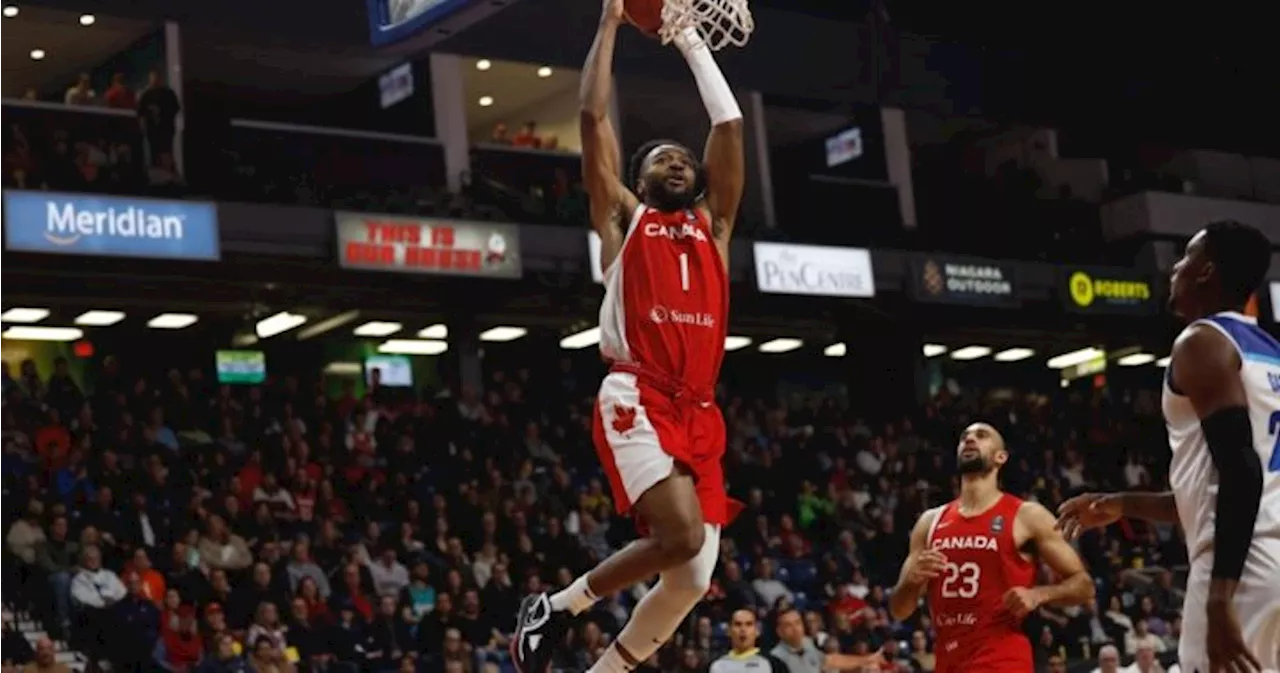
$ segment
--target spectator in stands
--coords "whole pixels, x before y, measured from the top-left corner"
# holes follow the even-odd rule
[[[212,568],[235,571],[246,569],[253,563],[253,557],[244,539],[230,531],[222,517],[214,514],[207,519],[207,534],[199,539],[199,551],[201,562]]]
[[[206,657],[200,666],[196,668],[196,673],[257,673],[242,656],[237,653],[238,645],[230,634],[223,634],[215,640],[214,656]]]
[[[39,546],[38,555],[39,564],[48,576],[53,599],[54,614],[56,618],[55,626],[64,629],[70,625],[71,609],[71,598],[70,591],[72,574],[81,549],[78,542],[69,538],[69,524],[66,515],[55,516],[50,526],[49,538]]]
[[[54,644],[48,637],[37,640],[34,652],[34,660],[23,667],[22,673],[72,673],[71,668],[65,664],[58,662]]]
[[[790,603],[794,601],[794,595],[787,586],[776,578],[773,562],[767,558],[762,558],[757,565],[757,577],[752,583],[752,587],[761,605],[772,607],[777,605],[780,600],[785,599]]]
[[[532,120],[526,122],[512,140],[512,145],[521,148],[537,149],[541,147],[541,141],[537,133],[537,122]]]
[[[124,73],[116,72],[113,76],[110,86],[104,94],[104,100],[107,107],[115,109],[134,110],[137,104],[137,97],[132,88],[127,85]]]
[[[503,122],[497,122],[494,126],[488,142],[499,145],[511,145],[511,140],[507,124]]]
[[[95,105],[97,101],[96,93],[92,88],[90,75],[87,73],[81,73],[77,80],[66,92],[64,98],[64,103],[67,105],[84,106]]]
[[[1125,637],[1125,652],[1130,656],[1136,655],[1140,648],[1148,647],[1157,653],[1162,653],[1167,650],[1165,644],[1160,637],[1149,631],[1147,619],[1136,619],[1134,623],[1134,630]]]
[[[163,670],[175,673],[188,673],[198,668],[204,660],[204,642],[200,634],[195,607],[184,604],[178,611],[178,622],[177,629],[164,631],[154,643],[154,660]]]
[[[148,84],[138,99],[137,108],[150,159],[148,166],[160,166],[165,154],[171,161],[174,148],[173,142],[176,131],[176,121],[181,109],[181,104],[174,90],[168,86],[161,70],[152,70],[149,74]]]
[[[127,589],[116,573],[102,566],[102,555],[99,546],[88,544],[82,549],[79,570],[73,577],[71,588],[71,597],[78,614],[74,619],[77,625],[73,628],[72,639],[93,662],[111,656],[111,634],[115,631],[114,608],[127,594]]]
[[[1118,649],[1113,645],[1106,645],[1099,650],[1098,659],[1098,667],[1094,669],[1094,673],[1119,673],[1120,669],[1120,654]]]
[[[47,539],[43,529],[39,523],[44,513],[44,505],[39,499],[32,499],[28,504],[23,516],[11,525],[6,536],[6,544],[9,552],[15,556],[25,565],[30,566],[36,563],[39,549],[46,543]]]

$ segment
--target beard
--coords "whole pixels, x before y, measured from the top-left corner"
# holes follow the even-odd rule
[[[986,474],[993,468],[986,458],[980,455],[970,458],[959,458],[957,466],[957,472],[962,475],[975,474]]]
[[[665,212],[673,212],[683,210],[692,207],[696,201],[696,194],[691,186],[687,186],[681,191],[674,191],[666,186],[666,176],[650,178],[645,189],[645,198],[653,207]]]

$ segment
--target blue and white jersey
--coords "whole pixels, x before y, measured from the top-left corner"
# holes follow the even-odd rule
[[[1263,467],[1263,489],[1258,517],[1254,525],[1254,552],[1260,551],[1265,540],[1268,550],[1280,541],[1280,342],[1262,330],[1253,318],[1232,312],[1223,312],[1194,322],[1189,326],[1205,325],[1220,331],[1236,346],[1241,358],[1240,376],[1246,393],[1253,432],[1253,442]],[[1218,478],[1198,417],[1188,398],[1170,388],[1172,364],[1163,385],[1162,405],[1171,448],[1170,483],[1175,496],[1180,521],[1186,535],[1189,557],[1192,561],[1212,548],[1215,526],[1214,516],[1219,485]],[[1235,525],[1247,522],[1229,522]]]

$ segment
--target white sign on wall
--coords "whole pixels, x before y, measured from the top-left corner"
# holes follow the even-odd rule
[[[875,284],[870,254],[868,249],[756,242],[754,248],[757,287],[760,292],[798,295],[870,298],[875,296]]]

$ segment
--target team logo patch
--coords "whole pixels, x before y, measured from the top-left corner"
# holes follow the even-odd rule
[[[998,515],[992,519],[990,526],[990,530],[992,534],[1000,534],[1004,529],[1005,523],[1003,515]]]
[[[612,428],[619,434],[625,434],[635,427],[636,417],[636,409],[633,407],[629,407],[621,405],[613,405],[614,418],[612,422]]]

